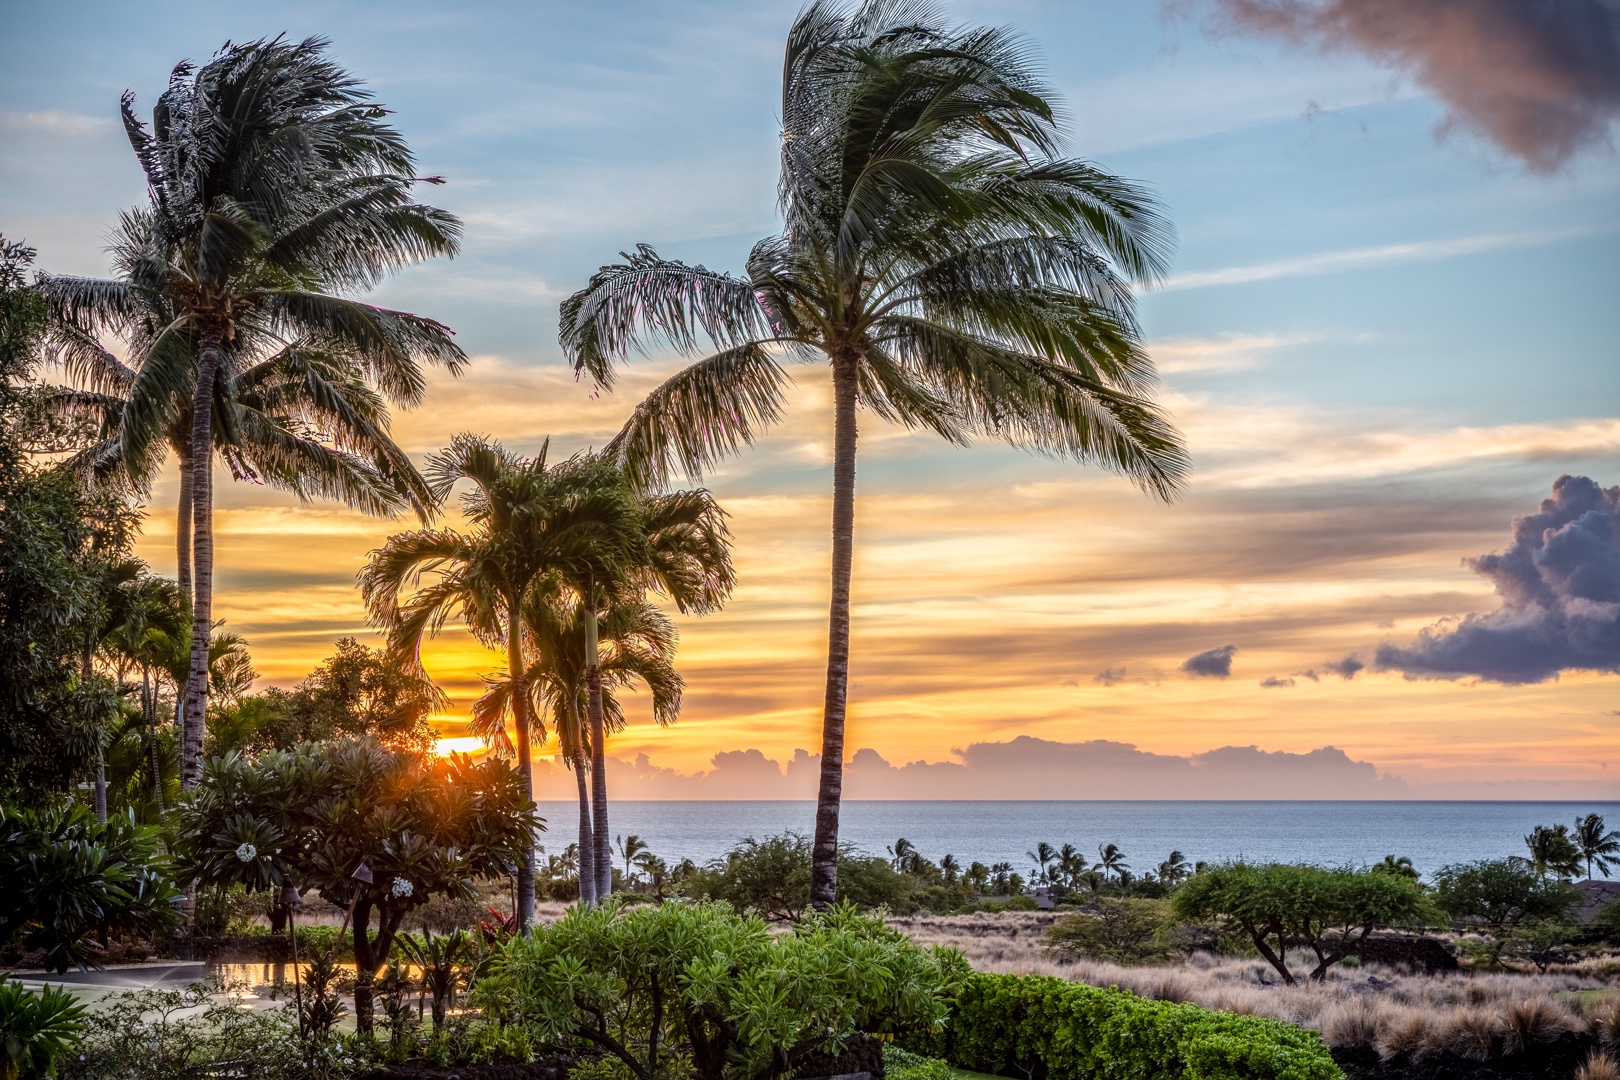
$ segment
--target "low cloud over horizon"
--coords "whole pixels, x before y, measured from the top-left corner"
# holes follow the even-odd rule
[[[871,748],[858,749],[845,766],[843,797],[848,800],[1297,800],[1474,799],[1614,797],[1614,785],[1544,781],[1411,783],[1329,745],[1303,753],[1262,750],[1255,746],[1226,746],[1186,756],[1151,753],[1128,743],[1105,740],[1062,742],[1021,735],[1007,741],[974,743],[953,753],[957,760],[894,764]],[[609,780],[615,799],[668,800],[807,800],[815,798],[820,758],[800,747],[785,763],[752,748],[715,753],[710,769],[687,774],[656,764],[643,752],[630,761],[610,758]],[[566,800],[574,796],[574,780],[558,758],[535,761],[537,799]]]

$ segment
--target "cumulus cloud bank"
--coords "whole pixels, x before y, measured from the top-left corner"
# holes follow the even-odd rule
[[[1205,677],[1226,678],[1231,675],[1233,655],[1239,650],[1232,643],[1195,654],[1182,663],[1181,670],[1193,677]]]
[[[1470,676],[1507,684],[1534,683],[1556,678],[1563,670],[1581,670],[1620,673],[1620,486],[1605,489],[1587,477],[1564,475],[1555,482],[1552,497],[1542,502],[1539,512],[1514,519],[1513,541],[1505,551],[1467,560],[1470,567],[1493,582],[1502,604],[1496,611],[1432,625],[1409,648],[1385,644],[1376,653],[1377,668],[1400,671],[1411,677],[1450,679]]]
[[[1443,101],[1449,113],[1443,129],[1455,126],[1481,134],[1537,172],[1553,173],[1584,147],[1607,142],[1611,124],[1620,113],[1620,5],[1613,0],[1216,0],[1226,24],[1240,32],[1277,35],[1322,49],[1355,51],[1408,74]]]
[[[1070,743],[1020,736],[1006,742],[976,743],[954,752],[957,761],[893,763],[868,747],[858,750],[846,766],[843,792],[846,799],[1292,799],[1405,797],[1411,793],[1404,782],[1329,746],[1303,753],[1267,752],[1254,747],[1227,747],[1188,756],[1154,754],[1127,743],[1103,740]],[[754,749],[715,754],[709,771],[686,775],[652,764],[644,754],[629,762],[614,760],[609,773],[617,798],[641,799],[812,799],[816,790],[820,757],[799,748],[788,762],[779,762]],[[539,797],[565,800],[573,796],[573,779],[558,762],[536,762]]]

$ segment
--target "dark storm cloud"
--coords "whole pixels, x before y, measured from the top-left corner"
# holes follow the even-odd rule
[[[1448,109],[1446,125],[1474,130],[1539,172],[1553,173],[1584,147],[1607,143],[1611,123],[1620,113],[1620,5],[1611,0],[1216,0],[1225,25],[1242,33],[1275,35],[1322,50],[1351,50],[1406,73],[1438,97]]]
[[[1232,659],[1238,648],[1232,643],[1198,653],[1188,658],[1181,666],[1181,670],[1193,677],[1205,677],[1226,678],[1231,675]]]
[[[1367,666],[1354,653],[1336,661],[1325,662],[1323,666],[1326,671],[1337,675],[1346,680],[1351,680]]]
[[[1620,487],[1603,488],[1588,478],[1564,475],[1555,482],[1552,498],[1543,501],[1539,512],[1514,519],[1512,544],[1504,551],[1468,560],[1468,566],[1492,581],[1502,602],[1498,610],[1428,627],[1410,647],[1380,646],[1375,662],[1380,669],[1398,670],[1411,677],[1451,679],[1470,676],[1511,685],[1551,680],[1567,669],[1620,673]]]

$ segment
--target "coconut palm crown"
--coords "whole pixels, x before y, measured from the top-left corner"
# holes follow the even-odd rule
[[[929,429],[957,445],[984,434],[1034,451],[1113,468],[1162,499],[1177,491],[1189,464],[1178,435],[1154,401],[1155,370],[1142,348],[1131,290],[1164,274],[1173,237],[1167,222],[1143,187],[1061,154],[1062,132],[1052,100],[1024,46],[1005,29],[951,28],[931,6],[903,0],[874,0],[855,8],[815,2],[794,22],[784,60],[779,198],[785,230],[756,244],[740,277],[664,258],[645,245],[602,269],[562,306],[560,340],[575,369],[609,389],[621,361],[659,341],[702,357],[650,393],[609,447],[643,483],[658,482],[680,469],[692,474],[752,442],[783,416],[791,362],[826,362],[834,392],[833,580],[812,900],[822,906],[834,898],[848,670],[850,576],[858,405],[887,421]]]
[[[446,212],[412,201],[413,159],[403,139],[355,79],[324,57],[325,41],[278,39],[226,44],[207,65],[178,64],[148,126],[135,117],[133,94],[124,94],[122,112],[126,133],[147,180],[150,199],[132,233],[144,237],[144,247],[119,280],[50,277],[40,285],[58,319],[92,333],[117,329],[148,311],[166,308],[173,314],[144,344],[121,423],[122,456],[132,475],[144,475],[149,454],[161,453],[171,428],[175,395],[190,392],[194,562],[192,656],[186,695],[183,781],[190,787],[200,777],[201,719],[206,713],[208,636],[212,623],[212,461],[216,395],[238,379],[243,352],[232,345],[243,337],[339,340],[383,393],[395,400],[419,401],[423,390],[422,361],[459,369],[466,359],[445,326],[429,318],[361,303],[340,294],[373,286],[391,271],[458,248],[459,222]]]

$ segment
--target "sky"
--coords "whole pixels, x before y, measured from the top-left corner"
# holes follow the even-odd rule
[[[1071,154],[1154,187],[1177,227],[1171,277],[1141,298],[1142,325],[1163,379],[1158,394],[1189,444],[1194,468],[1185,495],[1166,506],[1113,475],[981,443],[965,450],[861,416],[847,795],[851,798],[1620,798],[1620,170],[1613,139],[1620,102],[1620,13],[1610,0],[1460,5],[1428,0],[1184,0],[1163,4],[1027,2],[948,4],[956,22],[1013,26],[1034,46],[1063,105]],[[425,174],[447,179],[428,197],[466,222],[462,255],[406,270],[367,297],[446,321],[474,361],[461,379],[435,374],[424,407],[394,417],[396,439],[420,459],[461,431],[489,433],[520,453],[599,447],[679,359],[664,353],[637,360],[610,396],[573,379],[556,342],[558,302],[622,250],[647,242],[667,256],[738,271],[752,242],[775,231],[780,51],[797,3],[192,3],[19,5],[0,40],[0,232],[38,247],[45,271],[100,275],[115,214],[145,197],[142,177],[116,119],[126,87],[148,113],[177,60],[205,60],[225,39],[315,35],[393,111]],[[723,613],[678,621],[687,691],[679,723],[658,729],[643,694],[611,747],[615,790],[628,797],[811,797],[820,723],[829,585],[831,390],[822,368],[802,367],[785,423],[703,478],[729,512],[740,584]],[[249,640],[262,685],[297,683],[347,634],[374,642],[353,582],[369,551],[409,524],[296,500],[218,476],[216,614]],[[454,706],[438,720],[450,746],[498,657],[449,631],[423,654]],[[156,486],[140,551],[158,572],[173,573],[173,475]],[[540,793],[566,798],[569,776],[544,761]]]

